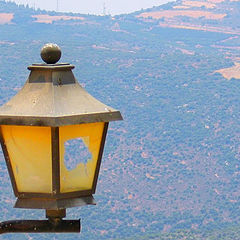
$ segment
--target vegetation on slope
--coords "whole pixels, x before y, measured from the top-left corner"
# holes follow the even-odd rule
[[[40,61],[39,52],[45,42],[54,42],[61,46],[63,54],[61,61],[75,64],[74,73],[84,87],[93,95],[107,104],[120,109],[124,117],[124,122],[111,124],[108,136],[96,197],[98,206],[69,210],[69,217],[76,218],[82,217],[82,239],[105,239],[128,238],[140,233],[153,235],[166,231],[173,232],[173,236],[178,229],[196,229],[200,230],[221,229],[227,224],[240,224],[239,179],[239,138],[240,128],[238,120],[240,116],[239,79],[227,80],[215,70],[231,67],[239,55],[240,37],[236,34],[231,34],[164,27],[160,26],[158,21],[142,21],[132,15],[122,15],[114,18],[110,16],[100,17],[83,15],[84,20],[55,21],[51,24],[36,23],[30,15],[40,13],[26,8],[24,20],[19,13],[19,20],[11,24],[0,25],[0,79],[1,103],[5,102],[19,90],[28,77],[27,65]],[[2,198],[0,215],[1,219],[43,217],[38,211],[12,210],[14,198],[10,191],[5,165],[2,160],[0,173]],[[6,3],[1,12],[21,12],[20,8],[8,10]],[[75,235],[63,235],[62,239],[74,239]],[[8,235],[2,239],[16,239],[16,235]],[[46,239],[48,235],[34,237],[34,239]],[[26,239],[29,235],[21,235],[17,239]],[[54,13],[45,12],[49,15]]]
[[[153,234],[141,235],[137,235],[133,237],[125,239],[126,240],[136,240],[134,239],[143,240],[204,240],[233,240],[240,239],[240,232],[239,225],[234,225],[236,226],[227,227],[223,227],[220,229],[215,229],[210,231],[202,230],[203,231],[195,230],[178,230],[172,233],[164,233],[166,234],[161,233],[157,234],[157,233]]]

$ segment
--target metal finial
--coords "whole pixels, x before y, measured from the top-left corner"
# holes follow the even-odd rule
[[[61,51],[60,47],[56,44],[50,43],[46,44],[45,44],[41,50],[41,57],[44,62],[48,64],[54,64],[58,62],[60,60],[61,56]]]

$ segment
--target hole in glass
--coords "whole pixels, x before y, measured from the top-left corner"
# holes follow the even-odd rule
[[[64,143],[65,150],[64,157],[64,163],[65,165],[68,170],[72,170],[76,168],[79,164],[84,164],[85,168],[86,167],[86,163],[92,158],[92,154],[89,151],[88,147],[87,146],[89,138],[78,138],[77,139],[73,139],[69,140]]]

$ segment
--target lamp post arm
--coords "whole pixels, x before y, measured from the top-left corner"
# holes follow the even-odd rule
[[[56,219],[42,220],[15,220],[3,222],[0,223],[0,234],[11,233],[80,233],[81,227],[80,219],[78,220],[63,220],[60,218],[54,218]]]

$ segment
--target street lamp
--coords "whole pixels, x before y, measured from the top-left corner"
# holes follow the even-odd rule
[[[0,233],[9,232],[80,232],[80,220],[62,220],[66,215],[66,208],[81,206],[95,203],[93,196],[96,188],[108,125],[110,121],[122,120],[120,112],[100,102],[90,95],[77,81],[72,72],[74,66],[69,64],[57,63],[61,56],[61,49],[55,44],[46,44],[41,51],[41,56],[46,64],[33,64],[27,68],[31,71],[27,81],[21,90],[8,102],[0,107],[0,139],[14,193],[17,198],[15,208],[46,209],[47,220],[40,221],[26,220],[3,222],[0,226]],[[72,169],[66,168],[66,144],[73,139],[81,139],[91,156],[78,164]]]

